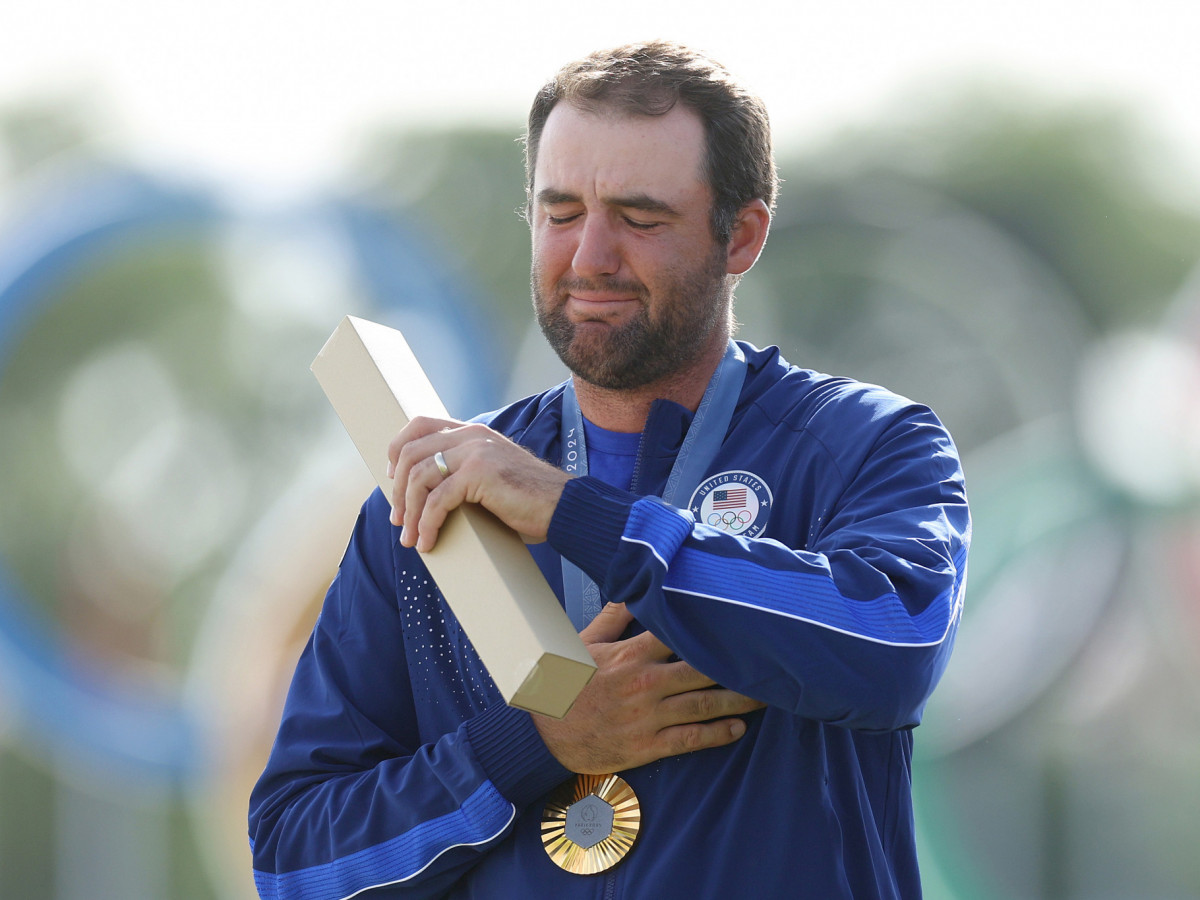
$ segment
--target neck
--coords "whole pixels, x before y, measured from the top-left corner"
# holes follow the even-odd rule
[[[573,376],[573,381],[581,412],[592,423],[608,430],[620,432],[642,432],[654,400],[667,399],[696,412],[711,378],[725,353],[729,338],[723,333],[720,341],[714,341],[694,363],[658,381],[634,389],[618,390],[603,388]]]

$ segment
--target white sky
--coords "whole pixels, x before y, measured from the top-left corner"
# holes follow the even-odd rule
[[[14,3],[0,14],[0,104],[79,90],[98,104],[110,140],[125,143],[146,159],[229,184],[265,184],[303,190],[338,168],[349,142],[378,122],[497,119],[518,129],[532,93],[557,65],[592,49],[638,38],[667,36],[708,49],[766,98],[782,143],[819,137],[842,123],[869,121],[912,84],[946,83],[982,69],[1055,94],[1111,96],[1141,110],[1152,127],[1185,159],[1200,160],[1200,5],[1193,0],[988,0],[825,0],[821,3],[772,0],[608,0],[600,3],[536,0],[493,3],[446,0],[288,0],[42,0]]]

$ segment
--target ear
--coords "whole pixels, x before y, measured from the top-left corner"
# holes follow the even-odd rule
[[[756,261],[766,241],[769,231],[771,216],[766,204],[759,198],[745,205],[738,214],[727,250],[727,274],[741,275],[750,269]]]

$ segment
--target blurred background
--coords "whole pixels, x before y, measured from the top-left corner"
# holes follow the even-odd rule
[[[927,896],[934,898],[1200,898],[1200,257],[1200,15],[1193,6],[1048,0],[986,7],[940,0],[822,4],[612,3],[568,9],[547,2],[411,4],[350,0],[337,6],[218,0],[185,8],[143,0],[49,1],[0,13],[0,898],[236,900],[253,896],[245,831],[246,797],[267,753],[290,672],[371,482],[307,368],[343,314],[359,314],[402,327],[452,412],[468,417],[562,378],[531,325],[519,134],[531,94],[559,64],[597,47],[661,35],[707,48],[762,93],[773,113],[784,192],[764,257],[739,290],[740,336],[814,369],[880,382],[938,409],[963,451],[977,524],[967,608],[955,657],[918,733],[915,790]]]

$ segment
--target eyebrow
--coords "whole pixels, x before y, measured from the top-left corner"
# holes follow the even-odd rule
[[[604,202],[608,205],[623,209],[627,209],[679,218],[681,214],[672,206],[664,201],[644,193],[637,193],[623,196],[605,198]],[[581,198],[577,195],[553,188],[547,188],[538,192],[537,200],[541,205],[548,206],[580,202]]]

